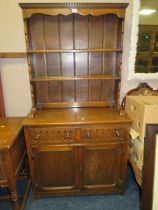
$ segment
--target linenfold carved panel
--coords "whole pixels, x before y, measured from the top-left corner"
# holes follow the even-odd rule
[[[39,128],[35,127],[37,128],[30,128],[30,132],[32,144],[49,144],[62,143],[66,143],[70,142],[73,143],[75,138],[75,130],[70,128],[55,128],[45,127]]]
[[[79,139],[77,141],[77,132],[75,128],[74,129],[70,128],[57,128],[45,127],[39,128],[41,127],[37,127],[33,128],[30,128],[30,130],[31,140],[32,144],[53,144],[74,143],[78,141],[83,142],[81,141],[92,142],[109,142],[119,140],[119,141],[123,141],[125,137],[125,129],[121,127],[116,128],[114,127],[107,128],[105,127],[95,128],[91,127],[87,128],[78,128]]]
[[[85,128],[81,129],[81,135],[83,140],[87,141],[91,140],[90,141],[98,142],[97,141],[101,142],[102,141],[112,141],[117,139],[122,141],[125,136],[125,130],[122,128],[107,128],[103,127],[101,128]]]

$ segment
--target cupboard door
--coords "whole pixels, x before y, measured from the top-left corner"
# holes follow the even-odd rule
[[[121,169],[123,161],[124,147],[123,145],[116,145],[118,144],[110,145],[101,145],[101,144],[97,146],[85,146],[83,150],[83,181],[83,186],[82,186],[84,190],[92,190],[96,191],[105,192],[122,191],[121,187],[123,186],[123,178],[121,174]]]
[[[35,169],[35,184],[34,182],[35,191],[44,193],[45,192],[51,192],[51,194],[57,194],[63,192],[72,191],[77,188],[77,182],[75,176],[75,168],[77,164],[75,162],[76,157],[76,152],[74,148],[70,146],[42,146],[44,147],[33,148],[34,163]]]

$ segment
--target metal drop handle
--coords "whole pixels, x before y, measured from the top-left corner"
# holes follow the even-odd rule
[[[40,134],[37,134],[35,137],[36,140],[40,139]]]
[[[119,130],[115,129],[115,135],[118,137],[120,137],[120,133]]]
[[[70,132],[66,131],[65,137],[66,139],[70,139],[71,137],[71,136]]]
[[[85,131],[85,139],[88,139],[86,138],[90,139],[91,137],[91,135],[90,131]]]

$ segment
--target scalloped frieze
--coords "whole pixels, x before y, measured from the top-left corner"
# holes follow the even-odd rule
[[[29,18],[34,14],[41,14],[54,16],[59,15],[68,15],[76,13],[82,15],[93,15],[95,16],[107,14],[114,14],[118,16],[119,17],[124,18],[125,16],[125,6],[126,8],[127,4],[92,4],[94,3],[88,4],[74,4],[76,3],[72,4],[71,3],[69,4],[29,4],[23,5],[22,3],[21,7],[23,8],[23,14],[24,18]]]

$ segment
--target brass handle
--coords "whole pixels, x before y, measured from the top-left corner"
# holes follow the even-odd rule
[[[90,139],[91,137],[91,135],[90,131],[85,131],[85,139],[88,139],[86,138]]]
[[[40,134],[37,134],[35,137],[36,141],[37,140],[40,138]]]
[[[120,133],[119,130],[115,129],[115,135],[118,137],[120,137]]]
[[[71,137],[71,133],[67,131],[66,130],[65,137],[66,139],[70,139]]]

